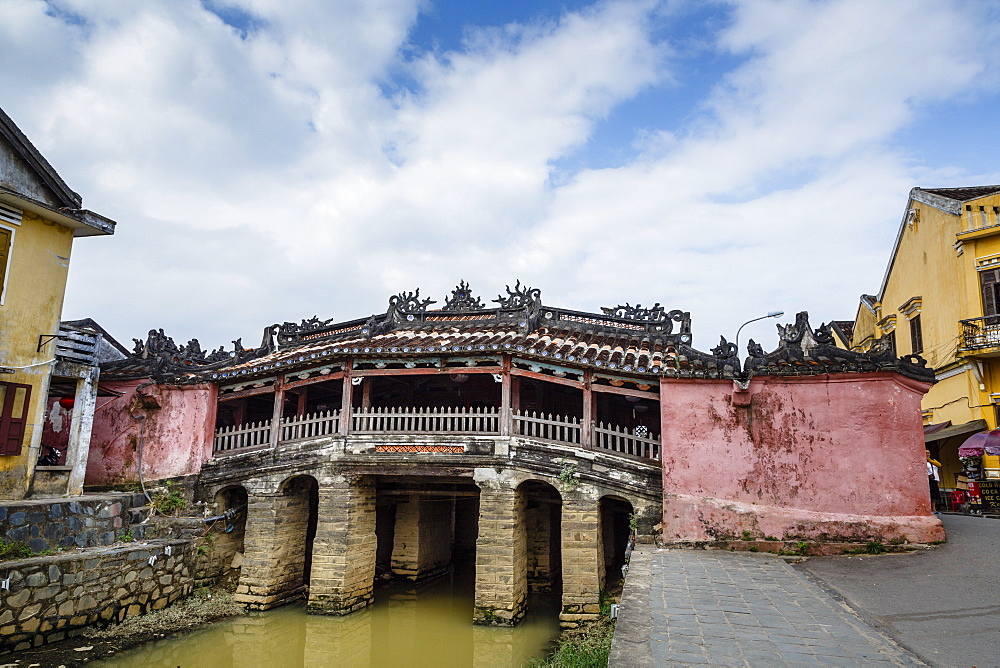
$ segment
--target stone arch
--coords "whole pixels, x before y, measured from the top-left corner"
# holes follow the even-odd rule
[[[632,526],[636,511],[635,505],[623,496],[607,494],[600,497],[598,504],[600,539],[603,555],[603,576],[604,588],[610,593],[615,593],[620,589],[623,578],[622,567],[625,563],[625,553],[629,539],[633,537],[635,532]]]
[[[278,502],[275,508],[279,520],[276,531],[274,549],[284,572],[281,578],[286,579],[290,587],[308,587],[312,563],[313,546],[318,520],[318,501],[319,483],[313,476],[305,474],[297,474],[284,479],[278,486]]]
[[[518,504],[523,514],[521,521],[525,531],[525,563],[528,592],[552,592],[561,593],[562,583],[562,552],[561,548],[562,536],[562,496],[556,487],[547,481],[538,479],[528,479],[521,482],[515,490],[524,502]]]
[[[243,562],[249,494],[243,485],[236,484],[222,487],[215,492],[213,499],[214,519],[209,525],[208,530],[212,536],[208,550],[202,555],[203,565],[207,575],[215,574],[224,582],[230,580],[238,580]]]

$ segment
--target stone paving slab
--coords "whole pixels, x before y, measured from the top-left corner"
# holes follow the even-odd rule
[[[700,665],[748,666],[917,666],[925,665],[852,613],[777,556],[719,551],[664,549],[641,546],[632,555],[608,666],[638,667]]]

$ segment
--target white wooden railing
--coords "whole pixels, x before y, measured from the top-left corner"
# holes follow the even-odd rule
[[[378,408],[351,411],[351,432],[359,434],[412,433],[470,434],[496,435],[500,434],[499,411],[495,408]]]
[[[500,416],[498,408],[378,408],[351,411],[350,420],[350,433],[366,435],[389,434],[455,434],[500,435]],[[525,411],[513,411],[512,435],[577,446],[583,444],[583,425],[580,418]],[[592,427],[592,448],[637,457],[660,461],[661,447],[659,436],[640,429],[638,434],[627,429],[599,422]],[[281,418],[279,442],[284,443],[332,436],[341,432],[341,414],[337,409],[297,417]],[[220,427],[216,432],[213,451],[216,456],[223,456],[270,446],[271,426],[268,420],[241,426]]]
[[[565,417],[549,413],[547,417],[544,413],[515,411],[513,417],[514,434],[538,439],[578,445],[581,443],[581,423],[579,419],[574,417]]]
[[[340,410],[329,410],[314,414],[307,414],[300,417],[281,418],[280,442],[287,442],[311,439],[334,435],[338,432],[340,415]]]
[[[618,453],[660,461],[661,444],[658,436],[647,432],[647,435],[638,435],[622,428],[600,422],[595,425],[593,432],[594,448],[613,451]]]
[[[213,446],[213,454],[218,455],[234,454],[252,449],[267,447],[270,443],[271,425],[270,421],[261,421],[261,422],[217,428]]]

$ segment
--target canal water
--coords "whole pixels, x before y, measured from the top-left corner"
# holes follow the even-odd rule
[[[473,579],[452,574],[416,587],[396,583],[376,589],[374,605],[345,617],[306,615],[304,604],[296,604],[217,623],[191,633],[154,642],[92,665],[127,668],[236,668],[320,666],[360,668],[433,667],[517,667],[545,655],[558,633],[559,600],[557,594],[531,594],[526,618],[515,628],[473,626]]]

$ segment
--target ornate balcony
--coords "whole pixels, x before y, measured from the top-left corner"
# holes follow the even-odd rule
[[[959,352],[980,351],[991,349],[1000,349],[1000,316],[988,316],[984,317],[967,319],[960,321],[962,328],[962,338]]]

